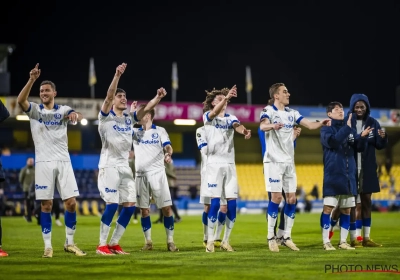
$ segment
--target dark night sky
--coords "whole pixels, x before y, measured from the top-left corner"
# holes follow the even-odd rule
[[[163,86],[170,92],[172,61],[178,61],[180,87],[177,101],[203,102],[205,89],[227,87],[237,84],[239,89],[237,103],[245,103],[245,65],[251,65],[253,78],[253,103],[266,104],[268,97],[268,88],[274,82],[285,82],[291,94],[291,104],[302,105],[317,105],[336,100],[348,105],[350,95],[355,92],[364,92],[369,96],[373,107],[395,107],[395,87],[400,84],[400,5],[393,1],[381,6],[358,5],[353,4],[333,5],[324,4],[312,5],[305,1],[297,1],[296,5],[269,4],[261,0],[257,6],[241,0],[242,6],[233,1],[219,2],[213,0],[213,6],[179,6],[172,1],[162,1],[163,5],[142,1],[109,1],[93,6],[83,1],[55,1],[50,5],[39,4],[34,1],[28,4],[15,0],[2,5],[0,43],[15,43],[17,47],[9,60],[9,69],[12,75],[12,95],[17,95],[28,79],[29,73],[37,61],[41,64],[42,73],[40,80],[49,79],[56,83],[59,96],[89,97],[88,76],[89,57],[94,57],[98,82],[96,86],[96,97],[104,97],[117,65],[127,61],[128,67],[119,85],[128,91],[128,99],[148,99],[154,96],[157,88]],[[38,94],[38,85],[35,85],[33,94]]]

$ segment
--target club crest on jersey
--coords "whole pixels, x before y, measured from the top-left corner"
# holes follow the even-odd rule
[[[200,139],[201,135],[200,133],[199,133],[197,133],[197,137],[199,137]]]
[[[57,119],[61,119],[62,117],[62,115],[58,113],[56,113],[55,115],[54,113],[54,118]]]
[[[151,135],[153,139],[157,139],[158,137],[158,133],[154,133]]]
[[[131,125],[132,122],[130,118],[126,118],[125,121],[126,126],[127,125]]]
[[[369,138],[373,138],[374,136],[374,135],[373,131],[370,131],[368,137]]]
[[[288,119],[290,122],[293,122],[294,119],[293,116],[289,116]]]

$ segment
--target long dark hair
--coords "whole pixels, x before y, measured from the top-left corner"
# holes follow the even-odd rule
[[[229,90],[228,88],[224,88],[220,90],[216,90],[215,88],[211,91],[205,91],[207,95],[205,100],[203,103],[203,112],[206,112],[211,110],[215,107],[211,104],[216,96],[221,95],[227,96],[228,92],[229,94]]]

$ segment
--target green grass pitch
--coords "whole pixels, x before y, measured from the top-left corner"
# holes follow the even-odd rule
[[[295,252],[281,246],[279,254],[270,252],[266,241],[267,225],[265,215],[238,215],[231,237],[231,244],[237,252],[224,252],[217,250],[212,254],[206,253],[202,243],[202,225],[200,216],[183,216],[182,222],[175,225],[175,243],[181,251],[173,253],[166,250],[165,230],[162,224],[152,224],[154,251],[140,252],[144,239],[140,224],[130,223],[120,244],[131,255],[102,256],[95,253],[99,235],[99,217],[89,217],[79,216],[75,241],[82,250],[86,251],[88,255],[84,257],[77,257],[62,250],[65,237],[65,227],[57,227],[53,222],[53,243],[54,255],[52,259],[42,259],[43,245],[40,227],[34,222],[28,225],[22,217],[3,217],[3,249],[9,253],[9,257],[0,258],[0,279],[23,279],[27,280],[40,279],[70,279],[74,280],[89,279],[260,279],[364,279],[400,279],[400,274],[393,273],[400,270],[400,213],[373,213],[371,235],[374,240],[384,245],[380,248],[358,248],[353,251],[323,251],[322,246],[319,221],[319,214],[297,214],[292,236],[301,251]],[[392,273],[384,272],[331,273],[339,270],[351,269],[358,265],[357,270],[390,270]],[[337,245],[339,233],[336,231],[331,243]]]

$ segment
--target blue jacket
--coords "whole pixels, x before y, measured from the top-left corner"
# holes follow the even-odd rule
[[[360,183],[360,188],[359,192],[368,193],[375,193],[380,191],[379,179],[377,173],[377,167],[375,149],[380,150],[386,148],[388,142],[388,138],[387,133],[385,138],[379,137],[378,131],[381,127],[378,121],[370,116],[370,104],[367,96],[363,94],[353,94],[350,100],[350,111],[347,113],[349,114],[353,112],[355,104],[359,101],[364,101],[367,106],[367,110],[363,122],[365,128],[369,126],[374,128],[368,137],[367,145],[363,151],[362,149],[361,165],[362,163],[361,170],[359,181]],[[355,157],[356,164],[358,164],[357,159],[357,154],[356,152]],[[355,122],[353,128],[356,129],[356,124]]]
[[[357,195],[356,164],[354,155],[356,150],[362,150],[365,148],[367,138],[356,134],[355,129],[349,127],[346,122],[332,119],[331,122],[331,126],[322,127],[320,131],[320,137],[323,150],[324,177],[323,180],[323,197],[341,195]],[[356,121],[354,117],[352,122]]]

